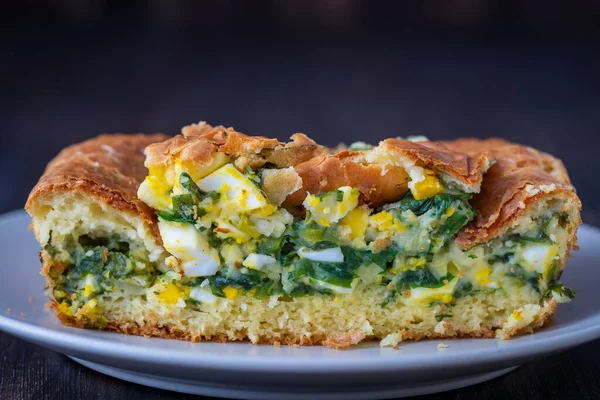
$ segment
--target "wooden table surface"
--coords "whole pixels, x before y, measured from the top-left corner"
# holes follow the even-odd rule
[[[91,34],[87,31],[48,34],[26,33],[2,47],[1,76],[0,101],[0,213],[21,207],[47,161],[66,145],[105,132],[176,132],[185,124],[201,120],[233,126],[244,132],[284,138],[300,130],[327,144],[365,139],[372,142],[391,136],[424,134],[435,140],[462,136],[501,136],[552,152],[565,161],[584,204],[584,222],[600,226],[600,210],[598,177],[600,158],[596,156],[600,142],[600,58],[596,47],[550,46],[397,44],[390,42],[284,44],[273,41],[264,45],[216,44],[174,32],[166,33],[139,32]],[[152,389],[114,379],[84,368],[64,356],[0,333],[0,399],[86,399],[129,398],[185,399],[191,396]],[[552,399],[557,398],[600,399],[600,340],[563,353],[532,362],[498,379],[472,387],[420,398],[425,399],[503,399],[507,398]]]

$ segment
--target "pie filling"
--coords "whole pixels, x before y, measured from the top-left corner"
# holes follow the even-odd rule
[[[104,302],[116,303],[137,296],[143,298],[151,291],[163,304],[200,312],[204,306],[245,296],[260,299],[287,301],[303,296],[323,294],[335,301],[341,296],[359,295],[368,287],[377,287],[381,308],[416,304],[428,304],[446,310],[435,319],[452,318],[452,305],[463,298],[481,293],[507,294],[525,290],[538,299],[553,297],[564,302],[574,296],[574,292],[558,283],[560,262],[566,255],[568,217],[557,208],[547,210],[492,241],[464,250],[454,244],[454,237],[476,214],[469,204],[470,195],[445,182],[432,171],[424,170],[419,179],[409,180],[408,191],[396,201],[373,209],[362,203],[359,189],[346,186],[326,193],[308,194],[304,201],[302,213],[271,204],[262,189],[262,171],[248,168],[244,174],[232,164],[225,164],[196,181],[187,171],[178,170],[172,186],[163,177],[152,172],[140,187],[139,198],[158,209],[159,227],[164,247],[170,255],[151,262],[145,253],[132,251],[126,240],[118,237],[69,236],[53,239],[46,249],[55,263],[49,274],[53,284],[53,298],[65,314],[103,324],[102,307]]]

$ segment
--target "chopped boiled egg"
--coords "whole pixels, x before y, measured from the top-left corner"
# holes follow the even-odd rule
[[[65,301],[62,301],[59,306],[59,310],[60,312],[69,316],[72,316],[73,312],[73,310],[72,306]]]
[[[293,217],[287,210],[280,208],[269,216],[263,216],[256,214],[252,214],[250,217],[250,221],[254,224],[254,228],[261,234],[270,237],[280,237],[284,232],[287,226],[293,223]]]
[[[93,293],[97,292],[100,288],[96,279],[92,274],[88,274],[85,278],[84,283],[84,294],[86,297],[90,297]]]
[[[311,215],[321,226],[329,227],[333,223],[337,223],[351,211],[356,208],[358,204],[359,192],[356,188],[345,186],[333,191],[317,195],[308,194],[302,205],[311,213]]]
[[[282,235],[286,228],[285,224],[279,221],[275,221],[263,219],[252,219],[255,229],[261,234],[268,237],[278,237]]]
[[[479,285],[484,286],[488,285],[490,282],[490,276],[492,272],[492,271],[491,267],[483,265],[482,264],[477,270],[474,275],[474,279]]]
[[[426,288],[420,287],[411,289],[411,294],[409,298],[422,301],[440,301],[444,303],[448,303],[452,301],[453,297],[452,295],[457,284],[460,278],[456,277],[449,282],[445,285],[441,287],[437,288]]]
[[[356,271],[357,276],[366,284],[381,283],[383,277],[381,273],[382,271],[378,265],[374,264],[366,264],[359,267]]]
[[[175,176],[178,178],[174,180],[174,182],[171,194],[174,195],[179,195],[183,193],[183,189],[180,183],[180,177],[183,172],[185,172],[180,162],[178,160],[174,165]]]
[[[97,316],[97,306],[98,304],[96,299],[93,299],[89,301],[82,307],[77,311],[77,315],[80,316],[84,316],[89,319],[91,320],[95,320]]]
[[[214,231],[218,237],[222,239],[230,237],[235,239],[236,243],[241,244],[248,242],[255,234],[246,230],[246,232],[242,231],[239,227],[234,225],[226,220],[222,219],[218,219],[216,222],[217,226]]]
[[[344,261],[344,257],[340,247],[338,247],[321,250],[311,250],[303,247],[298,250],[298,254],[300,257],[314,261],[323,262],[330,262],[339,263]]]
[[[228,286],[223,289],[223,293],[224,293],[226,298],[230,300],[232,300],[239,296],[241,294],[242,290],[237,288],[234,288],[230,286]]]
[[[231,164],[227,164],[197,182],[198,187],[205,192],[216,191],[221,193],[221,201],[225,203],[230,203],[240,212],[253,210],[269,206],[269,204],[258,187]]]
[[[186,276],[203,276],[214,275],[219,267],[220,261],[218,250],[210,247],[207,238],[192,225],[187,223],[170,222],[159,219],[159,228],[165,249],[170,253],[180,259],[183,272]]]
[[[529,267],[535,270],[541,274],[546,275],[550,267],[558,255],[558,245],[542,244],[534,243],[536,244],[528,244],[522,252],[523,259],[527,262]]]
[[[164,285],[164,289],[158,294],[159,299],[164,303],[169,305],[176,304],[180,298],[184,297],[184,291],[172,283],[168,283]]]
[[[347,226],[350,230],[350,239],[354,240],[355,239],[363,237],[365,235],[369,220],[370,209],[365,206],[364,207],[356,208],[351,211],[345,216],[340,220],[340,226]]]
[[[169,196],[170,185],[164,181],[164,177],[159,175],[155,175],[151,173],[140,185],[138,189],[138,198],[151,207],[158,210],[163,210],[171,206],[171,200]]]
[[[384,232],[392,230],[398,232],[406,230],[407,228],[401,221],[395,218],[392,212],[388,211],[382,211],[375,214],[370,217],[371,225],[375,227],[378,231]]]
[[[409,187],[413,196],[417,200],[421,200],[427,198],[429,198],[444,192],[444,187],[440,180],[436,177],[434,172],[429,170],[424,170],[423,175],[419,177],[419,179],[409,183]]]
[[[347,288],[330,284],[326,282],[319,281],[315,281],[315,286],[317,286],[323,289],[326,289],[338,294],[351,294],[353,291],[353,285],[350,286],[352,287]]]
[[[221,249],[221,255],[225,262],[225,264],[231,267],[236,265],[236,263],[241,263],[244,258],[244,254],[240,246],[236,244],[225,244]]]
[[[259,270],[265,267],[265,266],[277,263],[277,261],[274,257],[262,254],[250,253],[243,262],[242,265],[248,268],[253,269],[257,269]]]
[[[190,297],[199,302],[204,303],[211,304],[216,303],[217,297],[211,293],[210,289],[202,287],[195,287],[190,290]]]

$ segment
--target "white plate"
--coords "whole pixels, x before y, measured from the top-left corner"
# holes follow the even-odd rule
[[[174,340],[154,339],[65,327],[43,306],[48,301],[43,294],[43,278],[39,275],[38,244],[27,230],[29,219],[24,212],[18,211],[0,216],[0,249],[4,274],[0,280],[0,329],[20,338],[68,355],[83,365],[109,375],[141,384],[194,394],[240,398],[274,399],[289,398],[389,398],[437,392],[479,383],[505,373],[529,360],[563,350],[600,337],[600,311],[597,294],[600,289],[600,269],[596,266],[600,255],[600,230],[587,226],[582,227],[579,234],[581,250],[575,254],[563,276],[563,282],[577,291],[577,297],[573,302],[561,305],[553,322],[535,334],[504,341],[492,339],[469,339],[443,340],[449,348],[437,349],[438,340],[402,344],[399,350],[378,347],[377,343],[366,344],[348,350],[336,351],[324,347],[280,348],[239,343],[192,343]]]

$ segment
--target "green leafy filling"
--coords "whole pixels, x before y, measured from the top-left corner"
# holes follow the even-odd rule
[[[469,281],[464,279],[460,279],[455,288],[453,295],[454,298],[459,298],[464,297],[468,295],[474,294],[475,290],[473,289],[473,285]]]
[[[516,278],[525,283],[540,293],[540,281],[542,276],[539,272],[535,271],[528,271],[519,265],[513,265],[510,269],[504,276],[512,277]]]
[[[243,274],[238,271],[231,276],[226,276],[220,271],[212,277],[208,278],[212,294],[221,297],[226,297],[223,290],[227,287],[231,287],[236,289],[240,289],[245,293],[254,290],[253,297],[261,299],[274,294],[282,293],[281,287],[280,283],[267,277],[262,271],[250,270]],[[192,283],[188,285],[195,286],[200,283]]]
[[[136,261],[131,253],[111,249],[104,246],[91,246],[71,243],[69,246],[72,263],[61,276],[57,278],[54,294],[57,301],[67,300],[69,302],[82,297],[90,297],[83,294],[85,283],[90,275],[98,286],[98,290],[94,291],[95,295],[114,290],[117,281],[144,287],[150,286],[157,272],[151,264],[146,264],[146,268],[140,270],[136,269]],[[128,247],[122,244],[121,248]],[[81,241],[85,243],[86,239]]]
[[[202,217],[208,213],[197,205],[206,198],[210,198],[213,202],[219,199],[220,195],[218,192],[202,192],[187,172],[182,172],[179,177],[179,184],[185,193],[173,196],[171,197],[172,208],[157,212],[158,216],[167,221],[186,223],[195,223],[197,219]]]
[[[420,268],[415,270],[408,270],[401,273],[397,279],[397,286],[406,289],[419,287],[428,288],[439,288],[445,285],[454,278],[454,275],[450,273],[437,279],[430,270],[426,268]]]
[[[546,299],[552,297],[553,293],[554,292],[560,296],[563,296],[572,299],[576,297],[576,293],[575,290],[569,288],[559,283],[552,283],[543,294],[543,298]]]

